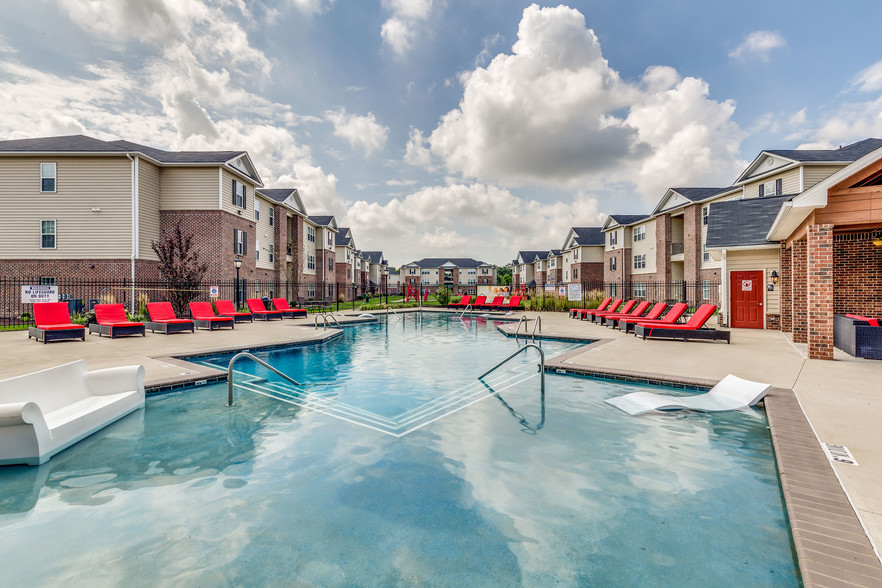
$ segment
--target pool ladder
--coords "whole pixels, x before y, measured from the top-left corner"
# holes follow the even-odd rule
[[[296,386],[302,386],[302,384],[250,353],[246,352],[242,352],[237,354],[230,360],[228,368],[228,402],[227,406],[234,406],[234,365],[240,358],[247,358],[270,370]]]
[[[541,316],[537,315],[535,323],[530,336],[531,340],[535,340],[537,327],[540,334],[542,330],[541,325]],[[517,325],[515,333],[515,338],[518,342],[518,337],[520,326],[523,323],[525,326],[525,337],[526,339],[527,324],[528,320],[526,315],[522,315]]]
[[[462,318],[469,309],[472,309],[473,311],[473,308],[471,304],[467,304],[458,318]]]
[[[544,352],[537,344],[529,343],[514,352],[478,377],[478,380],[483,380],[483,378],[490,374],[519,354],[530,348],[536,349],[540,355],[540,372],[541,392],[544,396],[545,390],[545,357]]]
[[[315,330],[319,329],[318,328],[318,318],[321,316],[323,319],[323,330],[327,330],[329,317],[336,324],[337,328],[342,328],[342,326],[334,315],[330,313],[320,312],[322,313],[316,313],[315,320],[314,318]]]

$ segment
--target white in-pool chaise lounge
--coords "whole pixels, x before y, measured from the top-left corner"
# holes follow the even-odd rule
[[[690,396],[671,396],[646,392],[637,392],[609,399],[606,402],[632,415],[637,415],[652,411],[659,411],[679,409],[688,409],[700,411],[718,411],[735,410],[753,406],[769,392],[771,385],[742,379],[730,374],[723,379],[707,393]]]
[[[88,371],[83,359],[70,363],[37,372],[0,381],[0,465],[21,464],[38,465],[46,462],[50,457],[128,414],[145,405],[144,368],[139,365]]]

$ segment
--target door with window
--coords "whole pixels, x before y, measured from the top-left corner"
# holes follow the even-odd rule
[[[764,271],[732,271],[730,275],[731,311],[732,315],[731,324],[732,328],[751,328],[762,329],[764,325],[763,303],[764,295]]]

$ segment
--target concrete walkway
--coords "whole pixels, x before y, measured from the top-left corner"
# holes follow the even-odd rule
[[[819,441],[848,447],[859,465],[831,464],[868,534],[877,546],[882,544],[882,457],[879,447],[879,424],[882,420],[882,362],[853,358],[837,350],[835,361],[807,360],[805,345],[794,345],[787,335],[777,331],[733,330],[731,343],[709,342],[646,341],[597,325],[571,319],[562,313],[542,313],[542,336],[583,337],[600,341],[561,358],[560,367],[639,376],[643,378],[711,385],[731,373],[747,379],[769,383],[778,388],[793,391]],[[86,341],[56,342],[45,345],[28,339],[25,332],[0,332],[0,380],[78,359],[85,359],[90,369],[119,365],[144,364],[147,386],[218,376],[218,372],[173,359],[169,356],[215,352],[321,339],[334,332],[314,329],[312,317],[303,319],[238,324],[234,330],[166,335],[148,333],[146,337],[106,338],[88,334]],[[508,323],[500,329],[513,331],[515,323]],[[526,313],[531,320],[538,314]]]

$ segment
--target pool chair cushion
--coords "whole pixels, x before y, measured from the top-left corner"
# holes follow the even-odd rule
[[[85,327],[81,325],[71,324],[67,302],[56,302],[54,303],[34,303],[34,312],[35,326],[28,328],[28,338],[33,337],[38,341],[42,341],[44,344],[54,340],[75,339],[85,340]]]
[[[687,409],[699,411],[718,411],[735,410],[753,406],[769,392],[771,385],[743,379],[730,374],[724,378],[707,393],[689,396],[672,396],[647,392],[637,392],[605,400],[606,402],[632,415],[638,415],[652,411],[662,411],[680,409]]]
[[[89,333],[98,333],[99,337],[103,335],[109,335],[112,339],[118,336],[139,335],[146,336],[146,329],[144,323],[128,320],[123,304],[119,303],[115,304],[97,304],[94,309],[97,323],[89,323]]]
[[[196,328],[206,328],[211,331],[217,328],[221,328],[226,327],[235,328],[235,322],[232,317],[222,316],[223,317],[216,316],[210,302],[190,302],[189,305],[191,314],[193,318]]]
[[[579,315],[582,315],[589,310],[606,310],[612,299],[611,297],[606,297],[600,304],[597,308],[593,309],[576,309],[574,308],[569,310],[569,318],[578,318]]]
[[[232,317],[235,322],[253,322],[253,315],[249,312],[240,312],[236,311],[232,301],[226,300],[216,300],[215,305],[218,315],[226,317]]]
[[[295,318],[302,317],[306,317],[308,313],[306,309],[293,308],[289,305],[288,301],[283,298],[273,298],[272,302],[275,310],[282,312],[284,317]]]
[[[143,407],[145,402],[144,368],[139,365],[88,371],[83,359],[71,363],[0,381],[0,465],[22,464],[37,465],[44,463],[53,455],[131,412]]]
[[[504,300],[504,296],[495,296],[490,303],[485,302],[481,304],[474,305],[475,308],[486,309],[492,309],[502,304]]]
[[[145,326],[153,332],[159,331],[165,334],[188,331],[194,332],[195,328],[194,322],[189,319],[177,318],[170,302],[153,302],[147,304],[147,309],[150,320],[145,323]]]
[[[650,319],[649,316],[645,317],[631,318],[621,318],[618,322],[618,329],[627,332],[632,332],[636,324],[650,325],[651,324],[658,325],[675,324],[688,308],[687,303],[675,303],[667,312],[663,319]]]
[[[263,320],[270,320],[274,318],[283,319],[284,316],[282,310],[267,310],[262,300],[258,298],[246,299],[246,303],[251,313],[256,317]]]

